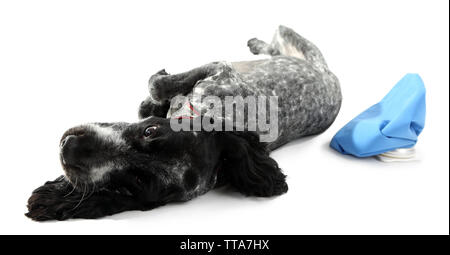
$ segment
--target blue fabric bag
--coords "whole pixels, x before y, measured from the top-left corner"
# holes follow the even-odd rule
[[[416,144],[418,136],[424,128],[426,108],[425,103],[425,88],[421,77],[417,74],[406,74],[382,100],[357,116],[338,131],[331,141],[330,146],[336,150],[344,154],[351,154],[357,157],[369,157],[399,148],[410,148]]]

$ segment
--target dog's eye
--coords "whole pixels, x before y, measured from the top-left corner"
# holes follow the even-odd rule
[[[150,126],[146,128],[144,132],[144,137],[153,137],[156,133],[157,127],[155,126]]]

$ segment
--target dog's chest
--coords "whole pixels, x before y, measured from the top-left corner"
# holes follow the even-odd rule
[[[215,74],[197,82],[191,92],[186,95],[179,95],[171,99],[170,107],[166,118],[193,118],[205,114],[214,107],[223,106],[224,100],[226,96],[244,95],[244,89],[246,85],[240,76],[232,67],[230,63],[223,63],[222,68],[218,69]]]

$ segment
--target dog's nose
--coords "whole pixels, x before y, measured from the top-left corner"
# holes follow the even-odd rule
[[[60,148],[62,149],[70,142],[80,136],[84,135],[86,132],[86,128],[82,126],[77,126],[79,127],[75,127],[68,130],[64,133],[60,141]]]
[[[76,139],[76,135],[67,135],[66,137],[61,140],[60,144],[60,148],[62,149],[68,144],[75,139]]]

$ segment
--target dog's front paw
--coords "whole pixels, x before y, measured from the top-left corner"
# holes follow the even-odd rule
[[[264,46],[264,43],[256,38],[251,38],[247,43],[247,45],[252,53],[256,55],[261,53],[262,46]]]
[[[60,177],[54,181],[45,183],[44,185],[34,190],[28,201],[28,211],[25,215],[30,218],[37,221],[56,220],[64,220],[70,218],[73,212],[73,208],[77,205],[77,195],[72,193],[76,192],[71,184],[67,182],[64,178]]]
[[[167,117],[166,116],[170,106],[170,102],[167,100],[164,101],[159,104],[155,104],[149,96],[146,100],[142,101],[139,107],[138,115],[139,119],[143,119],[148,117],[151,116],[155,116],[163,118]]]
[[[129,194],[122,194],[116,190],[109,190],[106,188],[99,190],[93,190],[85,185],[83,190],[75,189],[73,185],[69,183],[64,178],[60,177],[54,181],[46,183],[34,191],[28,201],[28,212],[24,215],[36,221],[59,220],[66,220],[72,218],[77,218],[94,219],[128,210],[137,209],[147,209],[139,205],[139,201]]]
[[[153,103],[160,103],[163,99],[167,99],[163,89],[165,85],[163,84],[167,83],[167,81],[166,77],[170,75],[164,70],[166,69],[163,69],[158,72],[150,77],[148,85],[151,99],[152,99]]]
[[[28,217],[36,221],[57,220],[63,220],[69,218],[66,216],[65,218],[64,210],[61,209],[60,203],[56,202],[52,195],[47,194],[41,194],[35,193],[29,198],[28,203],[28,213],[24,214]]]

